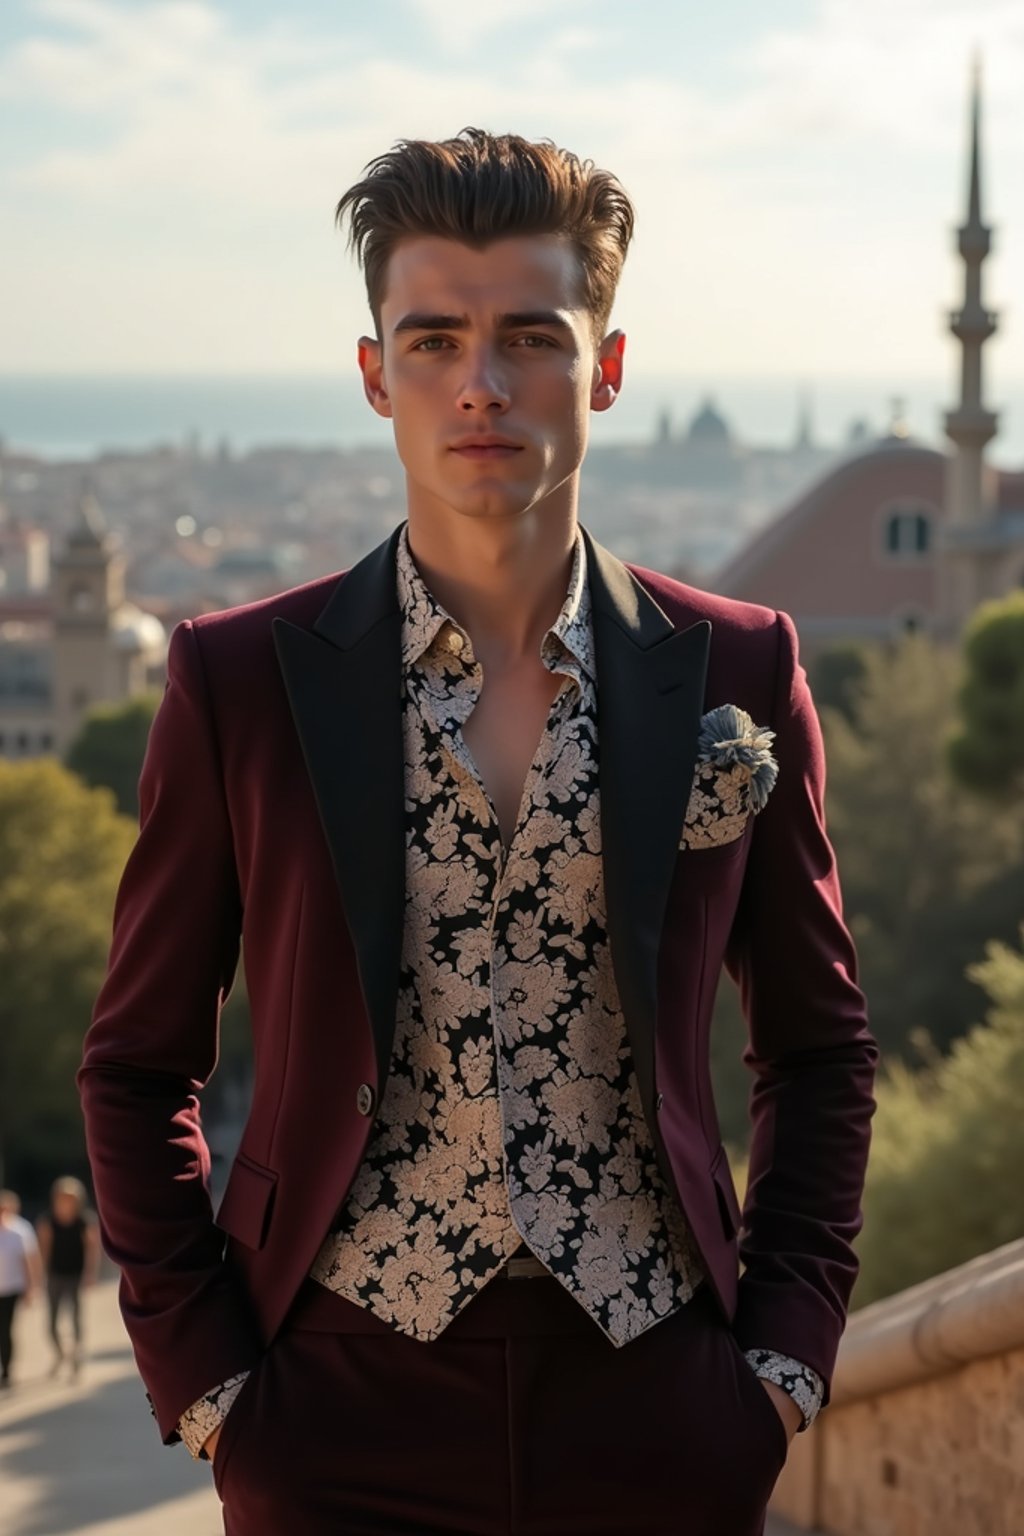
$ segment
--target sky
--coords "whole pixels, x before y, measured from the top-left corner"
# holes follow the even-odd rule
[[[616,172],[636,202],[639,222],[613,317],[627,332],[627,361],[638,378],[699,375],[818,382],[841,378],[954,379],[955,358],[944,324],[962,289],[952,232],[965,213],[969,61],[977,48],[985,71],[983,212],[996,229],[995,253],[986,266],[986,300],[1003,314],[1002,332],[985,352],[995,383],[1024,380],[1024,86],[1024,4],[1019,0],[617,0],[293,0],[289,6],[246,0],[3,0],[0,24],[0,374],[330,373],[349,366],[368,317],[362,280],[333,222],[334,204],[369,159],[402,137],[447,137],[468,124],[554,139]]]

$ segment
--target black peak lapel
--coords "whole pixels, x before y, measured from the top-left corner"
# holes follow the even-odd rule
[[[665,912],[692,782],[703,706],[711,627],[706,619],[678,632],[652,597],[624,565],[585,534],[593,607],[597,685],[602,843],[611,954],[648,1124],[654,1127],[654,1059],[658,956]]]
[[[380,1095],[386,1082],[392,1049],[404,918],[404,758],[401,713],[401,619],[396,592],[395,565],[398,532],[341,578],[311,631],[276,618],[272,627],[278,659],[340,890],[357,957],[362,989],[374,1037]]]

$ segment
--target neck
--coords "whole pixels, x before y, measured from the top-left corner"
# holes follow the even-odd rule
[[[566,597],[577,530],[575,511],[559,516],[547,505],[536,514],[528,512],[517,517],[488,519],[437,517],[410,509],[409,547],[427,586],[446,610],[468,632],[480,662],[500,666],[537,658],[543,636],[556,620]]]

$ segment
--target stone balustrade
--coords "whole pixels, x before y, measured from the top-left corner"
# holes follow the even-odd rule
[[[840,1536],[1024,1536],[1024,1240],[1019,1240],[852,1314],[840,1349],[830,1404],[809,1432],[797,1436],[772,1501],[772,1510],[804,1531]]]

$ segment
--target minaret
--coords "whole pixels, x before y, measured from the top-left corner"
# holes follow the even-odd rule
[[[947,627],[959,629],[980,601],[989,595],[991,576],[986,534],[995,512],[994,474],[984,461],[984,449],[997,431],[997,416],[983,404],[982,347],[997,329],[997,316],[985,308],[982,297],[982,265],[991,249],[991,230],[982,220],[980,173],[980,117],[981,95],[980,63],[975,60],[972,85],[970,166],[967,222],[958,230],[958,250],[965,267],[964,305],[950,315],[950,329],[961,345],[961,384],[959,404],[945,415],[945,429],[954,446],[947,466],[942,606]]]

